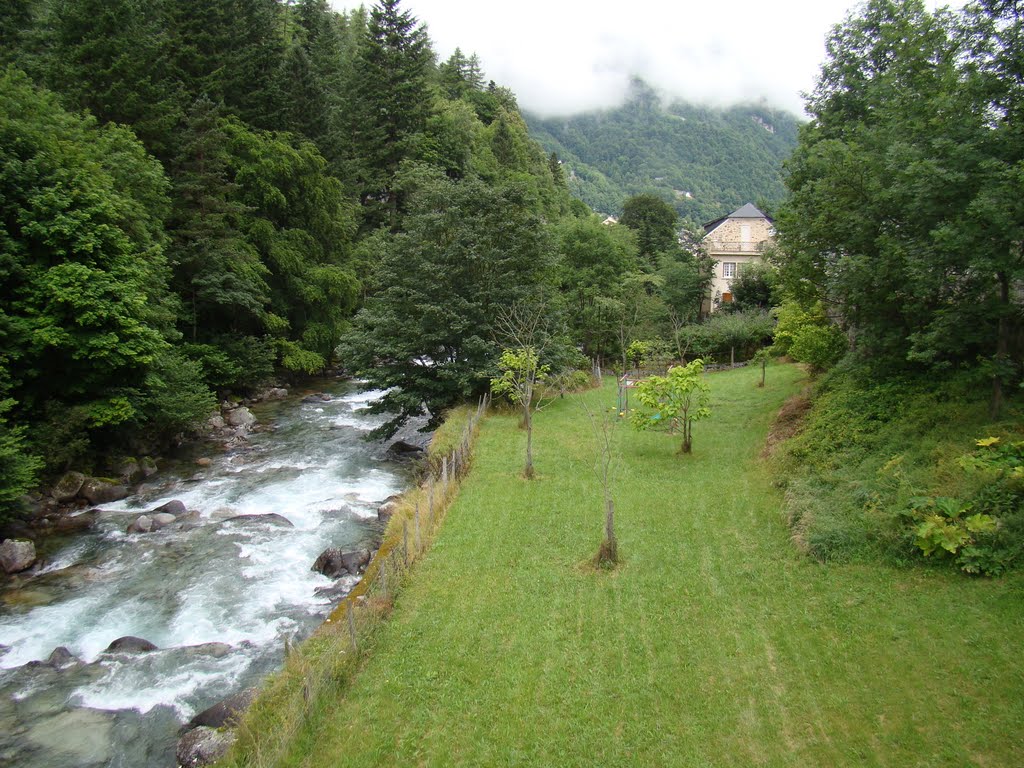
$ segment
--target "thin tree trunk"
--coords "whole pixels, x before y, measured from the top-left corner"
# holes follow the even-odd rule
[[[605,539],[610,542],[615,542],[616,540],[614,528],[614,501],[609,496],[606,500]]]
[[[532,479],[534,475],[532,448],[532,418],[531,409],[528,405],[525,411],[525,422],[527,434],[526,455],[526,462],[524,470],[524,476],[528,479]]]

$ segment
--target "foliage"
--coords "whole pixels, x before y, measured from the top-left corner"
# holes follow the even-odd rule
[[[808,304],[818,298],[856,335],[859,355],[886,360],[894,366],[945,371],[983,359],[1011,361],[1011,377],[991,368],[993,412],[1001,405],[1003,385],[1019,378],[1024,351],[1018,341],[1022,306],[1017,286],[1024,277],[1020,184],[1022,90],[1019,44],[1023,19],[1013,3],[985,2],[972,4],[959,13],[927,11],[921,0],[873,0],[836,27],[828,41],[828,56],[807,108],[813,120],[801,129],[800,144],[788,166],[787,184],[792,194],[777,217],[781,249],[778,260],[785,289]]]
[[[706,322],[682,326],[677,333],[678,344],[685,356],[730,361],[750,359],[762,347],[772,339],[774,328],[771,318],[763,312],[754,311],[739,313],[714,313]]]
[[[406,419],[427,409],[434,419],[453,404],[482,395],[489,383],[491,366],[499,351],[493,338],[498,310],[537,296],[551,278],[552,256],[547,234],[520,186],[490,187],[472,177],[456,182],[427,174],[411,197],[405,232],[381,235],[374,241],[377,265],[373,279],[374,291],[357,317],[344,349],[344,362],[367,379],[371,387],[390,390],[373,408],[396,415],[382,430],[392,432]]]
[[[8,425],[5,416],[15,404],[12,399],[0,400],[0,524],[18,513],[20,498],[34,486],[39,471],[43,465],[42,459],[28,451],[24,438],[24,427]]]
[[[973,453],[960,457],[957,463],[967,472],[982,474],[985,486],[968,501],[942,496],[919,496],[911,498],[908,507],[903,513],[914,526],[915,544],[927,557],[937,553],[950,556],[964,572],[975,574],[998,575],[1013,564],[1024,548],[1024,541],[1015,535],[1024,515],[1024,441],[1003,443],[997,436],[976,441],[977,448]]]
[[[692,452],[692,423],[710,417],[710,388],[704,379],[703,360],[696,359],[684,366],[674,366],[669,369],[666,376],[652,376],[639,382],[636,387],[636,398],[642,407],[636,409],[630,415],[631,424],[638,430],[654,429],[667,430],[673,435],[677,429],[681,429],[683,438],[680,453]]]
[[[400,205],[399,194],[393,183],[402,161],[415,157],[416,146],[425,130],[433,102],[428,87],[428,75],[433,57],[425,27],[408,11],[399,9],[399,0],[379,0],[371,10],[366,32],[354,62],[354,104],[349,117],[357,158],[354,167],[360,186],[360,198],[370,215],[395,228]]]
[[[812,375],[818,375],[839,362],[848,350],[848,341],[842,330],[830,322],[820,301],[816,303],[808,310],[796,301],[787,300],[773,312],[777,320],[774,338],[773,351],[779,355],[787,355],[800,362],[808,363]]]
[[[623,204],[623,211],[618,223],[635,231],[637,236],[638,252],[639,257],[649,264],[655,264],[659,255],[677,249],[676,223],[678,216],[676,212],[670,205],[654,195],[646,194],[629,197]]]
[[[779,297],[777,272],[771,265],[754,263],[746,266],[731,283],[732,301],[721,306],[718,311],[732,312],[755,311],[767,312],[782,302]]]
[[[977,537],[977,546],[962,554],[964,559],[979,560],[977,567],[988,572],[1017,562],[1024,547],[1024,512],[1020,505],[1020,487],[1014,484],[1012,462],[1001,466],[1001,449],[1012,455],[1014,438],[989,447],[979,446],[972,456],[964,458],[964,433],[1003,434],[1007,428],[1016,433],[1015,421],[993,424],[988,418],[984,392],[979,390],[977,376],[964,373],[946,380],[925,376],[895,376],[886,369],[867,370],[847,359],[819,380],[813,406],[796,437],[789,441],[777,461],[776,473],[785,479],[787,514],[796,542],[820,560],[869,559],[884,558],[900,564],[913,563],[921,555],[908,524],[919,526],[930,515],[939,514],[933,534],[956,533],[937,524],[962,528],[945,513],[915,499],[940,498],[955,499],[955,512],[961,520],[980,513],[1000,520],[998,531]],[[980,563],[982,544],[1002,565]],[[919,519],[910,514],[916,506],[922,510]]]
[[[627,277],[639,269],[635,236],[629,228],[603,226],[595,215],[583,219],[567,218],[554,229],[555,241],[558,254],[558,280],[571,333],[585,354],[598,358],[614,354],[617,341],[617,323],[624,309],[622,301]]]

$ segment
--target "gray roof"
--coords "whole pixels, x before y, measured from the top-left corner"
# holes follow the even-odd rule
[[[762,212],[750,202],[728,215],[705,223],[704,222],[703,227],[706,233],[710,233],[714,229],[721,223],[728,219],[736,218],[757,219],[765,219],[772,223],[774,221]]]
[[[767,216],[751,203],[748,203],[743,206],[732,213],[727,218],[768,218]]]

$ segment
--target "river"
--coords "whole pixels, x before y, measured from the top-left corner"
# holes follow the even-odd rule
[[[311,570],[312,563],[325,547],[371,548],[381,533],[375,510],[382,500],[409,485],[410,468],[391,459],[384,444],[362,439],[382,418],[361,411],[378,392],[359,393],[353,383],[323,383],[332,400],[304,403],[300,395],[252,408],[263,428],[253,433],[244,449],[212,456],[210,466],[157,474],[133,497],[104,507],[95,530],[72,539],[49,557],[43,571],[0,594],[0,764],[34,768],[173,766],[177,730],[196,713],[257,681],[280,666],[286,642],[302,640],[320,623],[333,606],[315,590],[335,583]],[[130,535],[124,529],[139,513],[174,499],[200,514],[193,527]],[[161,649],[141,654],[105,653],[110,642],[123,636],[140,636]],[[62,645],[81,661],[61,668],[40,662]]]

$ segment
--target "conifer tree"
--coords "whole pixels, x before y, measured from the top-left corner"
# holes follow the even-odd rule
[[[366,34],[354,64],[354,101],[351,117],[361,201],[370,208],[376,203],[385,207],[386,222],[395,228],[400,207],[399,193],[394,187],[394,178],[402,161],[414,157],[431,111],[431,90],[428,82],[433,56],[426,30],[410,13],[399,9],[400,0],[380,0],[371,12]]]

